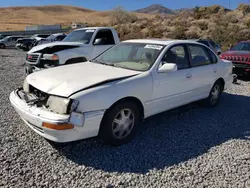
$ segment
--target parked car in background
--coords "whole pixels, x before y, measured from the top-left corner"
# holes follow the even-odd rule
[[[195,41],[203,44],[210,48],[216,53],[218,54],[216,55],[220,55],[221,51],[221,49],[214,41],[207,39],[192,39],[192,41]]]
[[[19,39],[24,38],[24,36],[8,36],[6,37],[1,40],[0,41],[0,48],[3,49],[7,47],[15,47],[16,41]]]
[[[6,35],[0,34],[0,40],[8,36],[10,35]]]
[[[33,35],[30,37],[31,39],[40,38],[46,38],[50,36],[50,34],[37,34]]]
[[[32,130],[44,137],[55,142],[68,142],[93,137],[98,135],[107,143],[114,145],[120,145],[126,143],[132,139],[141,121],[146,118],[170,109],[196,101],[203,99],[205,104],[210,107],[216,106],[219,102],[222,91],[231,87],[233,79],[232,70],[233,64],[229,61],[220,59],[211,49],[204,45],[196,42],[175,40],[147,39],[149,40],[131,40],[123,42],[109,49],[97,57],[90,61],[83,63],[61,66],[41,71],[36,72],[27,76],[24,82],[23,87],[14,91],[10,95],[10,99],[11,103],[24,121]]]
[[[33,47],[39,45],[49,43],[55,42],[62,41],[67,35],[63,33],[55,33],[57,34],[53,34],[49,36],[46,38],[40,38],[36,40],[33,46]]]
[[[19,39],[17,40],[15,45],[16,49],[21,49],[25,51],[28,51],[30,49],[30,45],[34,42],[35,39],[29,38],[21,38],[23,39]]]
[[[33,48],[27,53],[26,60],[26,73],[29,74],[37,71],[56,66],[61,65],[83,62],[91,59],[97,56],[102,53],[109,48],[116,44],[120,42],[117,32],[114,28],[106,27],[90,27],[88,28],[84,28],[75,30],[69,34],[69,35],[60,42],[56,42],[47,44],[40,45]]]
[[[250,40],[248,41],[244,41],[240,42],[235,45],[230,49],[227,51],[223,53],[222,53],[220,57],[227,60],[232,61],[232,62],[234,66],[234,73],[236,73],[238,75],[250,75]]]
[[[46,38],[51,35],[41,34],[36,34],[30,37],[31,38],[26,38],[18,39],[16,43],[16,47],[17,49],[21,49],[25,51],[29,51],[32,47],[32,44],[36,41]]]

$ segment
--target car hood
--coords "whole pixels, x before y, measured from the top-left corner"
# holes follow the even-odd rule
[[[84,44],[77,42],[54,42],[52,43],[48,43],[39,45],[32,48],[28,53],[33,53],[44,49],[49,47],[58,46],[79,46]]]
[[[250,55],[250,51],[233,51],[230,50],[225,52],[221,55]]]
[[[86,63],[81,63],[52,68],[41,71],[36,72],[28,75],[26,79],[29,84],[38,89],[48,94],[60,96],[64,97],[68,97],[74,93],[87,88],[95,86],[95,85],[114,80],[136,75],[142,72],[118,68],[114,67],[90,62],[84,62]]]

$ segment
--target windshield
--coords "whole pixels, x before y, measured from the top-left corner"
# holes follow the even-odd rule
[[[146,71],[150,69],[164,48],[166,46],[162,45],[151,44],[141,43],[121,43],[117,45],[108,50],[93,60],[93,62],[95,62],[110,65],[117,67],[139,71]]]
[[[29,38],[33,39],[37,37],[37,34],[33,35]]]
[[[55,38],[55,35],[54,36],[53,34],[49,36],[45,39],[51,40]]]
[[[96,30],[77,30],[72,32],[63,39],[63,42],[80,42],[86,44],[88,44],[90,41],[95,31]]]
[[[236,51],[250,51],[250,42],[241,42],[237,44],[231,48],[231,50]]]
[[[6,37],[1,40],[3,41],[9,41],[7,40],[11,37]]]

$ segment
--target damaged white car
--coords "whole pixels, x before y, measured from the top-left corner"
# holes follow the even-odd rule
[[[232,70],[233,67],[230,61],[222,60],[212,51],[209,48],[202,44],[190,41],[170,40],[131,40],[123,42],[111,48],[90,62],[68,65],[49,69],[31,74],[25,79],[23,87],[13,91],[10,95],[10,99],[11,103],[27,125],[37,133],[46,138],[55,142],[68,142],[98,136],[98,135],[106,142],[113,145],[120,145],[126,143],[132,139],[141,121],[146,118],[164,111],[199,100],[204,99],[205,104],[212,107],[217,105],[223,90],[229,88],[232,84],[233,79]]]

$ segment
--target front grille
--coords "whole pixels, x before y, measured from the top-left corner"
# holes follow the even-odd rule
[[[33,63],[37,63],[39,59],[39,54],[27,54],[26,56],[26,60],[29,62]]]
[[[233,62],[233,65],[237,68],[248,68],[249,69],[250,68],[250,64],[246,64],[235,62]]]

